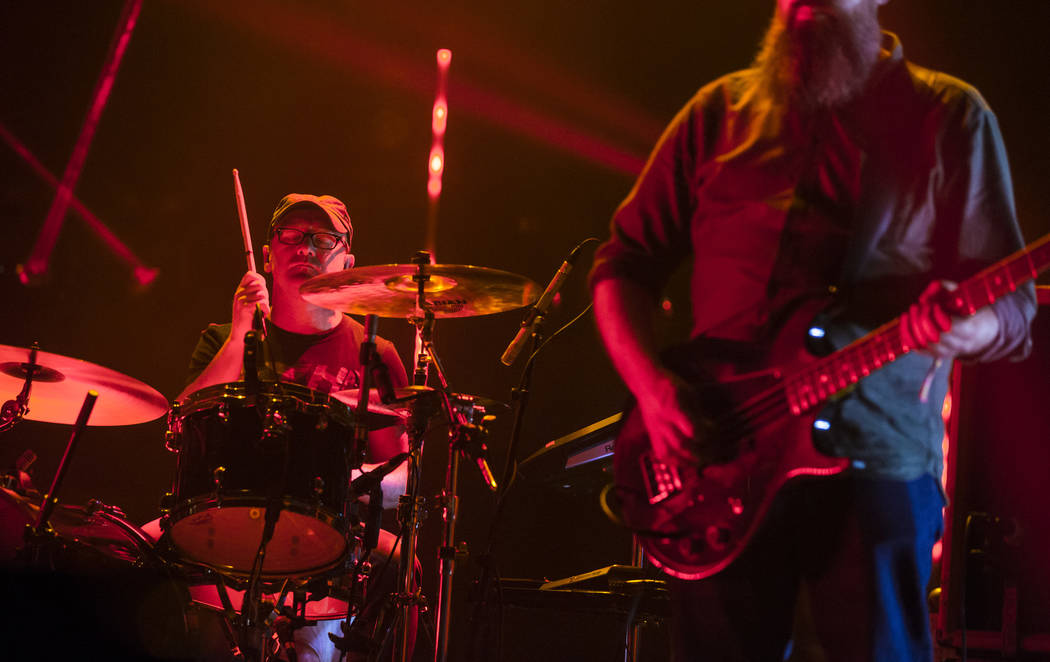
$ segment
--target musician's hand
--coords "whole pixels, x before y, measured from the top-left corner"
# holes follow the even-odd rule
[[[685,405],[684,393],[686,388],[681,381],[670,374],[658,380],[638,396],[638,406],[646,426],[654,458],[665,463],[682,464],[696,464],[699,460],[694,450],[695,444],[695,424]]]
[[[939,292],[956,290],[957,284],[951,281],[933,281],[920,296],[918,303],[912,305],[900,318],[900,327],[902,339],[907,346],[915,348],[921,353],[941,359],[951,359],[957,356],[978,354],[994,341],[999,331],[998,318],[990,308],[986,307],[969,317],[950,316],[935,300]]]
[[[231,334],[236,337],[242,337],[247,331],[251,330],[254,313],[257,305],[261,308],[264,315],[268,315],[270,311],[268,291],[264,275],[253,272],[247,272],[240,281],[234,295],[232,307]]]

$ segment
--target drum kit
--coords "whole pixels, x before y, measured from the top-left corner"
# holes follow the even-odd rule
[[[454,562],[458,475],[461,458],[472,461],[492,490],[497,484],[485,460],[486,427],[497,403],[452,391],[432,339],[435,319],[484,315],[529,306],[539,293],[536,283],[511,273],[474,266],[433,264],[423,251],[409,263],[364,267],[310,278],[299,291],[308,302],[344,313],[366,315],[360,390],[323,394],[297,384],[252,380],[206,387],[171,405],[157,390],[131,377],[91,363],[30,348],[0,346],[0,387],[15,395],[0,411],[0,433],[24,419],[73,426],[69,444],[47,492],[40,496],[25,473],[33,459],[24,457],[4,480],[0,497],[0,570],[9,577],[78,572],[86,565],[149,570],[166,581],[171,595],[179,596],[187,642],[193,637],[191,612],[207,612],[225,638],[217,654],[207,653],[198,641],[181,646],[186,659],[296,660],[294,629],[338,617],[340,627],[328,628],[337,647],[355,659],[409,659],[414,639],[414,615],[423,605],[416,562],[417,534],[427,504],[420,491],[423,438],[437,420],[450,431],[445,486],[437,504],[443,514],[434,660],[446,660]],[[83,508],[58,503],[62,484],[84,427],[128,425],[154,420],[167,414],[166,445],[177,457],[173,487],[161,500],[162,518],[140,528],[116,508],[95,501]],[[380,362],[374,343],[376,317],[408,319],[418,333],[414,386],[393,390],[374,380],[372,366]],[[406,461],[408,487],[398,500],[398,539],[379,541],[379,507],[364,508],[363,495],[378,503],[380,479]],[[399,545],[396,589],[379,597],[384,613],[362,633],[354,630],[364,606],[378,603],[367,580],[376,558],[390,557]],[[361,474],[368,431],[398,425],[407,431],[409,450]],[[140,650],[156,651],[147,641]],[[155,657],[174,660],[178,653]]]

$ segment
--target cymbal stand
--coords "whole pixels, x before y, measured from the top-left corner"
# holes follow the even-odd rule
[[[0,410],[0,432],[6,432],[23,419],[29,410],[28,403],[34,377],[37,372],[43,370],[36,362],[39,349],[39,344],[34,342],[31,347],[28,362],[20,364],[13,363],[0,366],[3,371],[14,376],[24,374],[24,383],[22,389],[15,399],[6,401]]]
[[[395,645],[393,659],[399,662],[408,662],[411,632],[409,626],[413,607],[423,604],[422,592],[416,590],[415,566],[414,562],[418,545],[417,533],[425,512],[424,498],[420,496],[420,473],[425,433],[429,416],[423,407],[413,406],[409,422],[409,452],[405,493],[399,498],[398,513],[402,539],[398,579],[399,592],[396,597],[398,615],[395,625]],[[430,352],[435,315],[428,307],[426,300],[426,285],[430,278],[424,268],[430,264],[430,253],[419,250],[412,259],[418,270],[412,279],[417,283],[416,304],[416,314],[409,319],[416,328],[418,353],[414,370],[414,384],[424,386],[428,380],[430,366],[436,364]]]
[[[460,457],[465,454],[476,463],[487,486],[495,492],[497,484],[485,459],[484,428],[470,420],[454,405],[450,396],[447,377],[435,348],[432,335],[434,315],[426,306],[424,292],[426,279],[425,266],[430,262],[419,255],[419,274],[414,277],[419,285],[417,308],[425,314],[412,320],[417,327],[419,354],[416,369],[416,380],[422,373],[426,384],[431,386],[439,397],[439,406],[449,424],[449,436],[450,442],[445,484],[440,498],[443,523],[442,542],[439,550],[440,578],[436,619],[436,643],[433,659],[437,662],[446,662],[448,651],[449,620],[451,605],[451,594],[456,552],[455,526],[458,509],[458,482]],[[407,546],[402,550],[402,564],[413,564],[415,539],[413,535],[411,555]],[[430,380],[432,367],[435,379]]]

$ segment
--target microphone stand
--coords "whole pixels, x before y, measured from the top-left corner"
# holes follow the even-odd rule
[[[492,517],[485,550],[478,559],[482,569],[481,577],[476,582],[474,589],[476,598],[474,610],[471,617],[473,623],[472,630],[475,634],[475,643],[479,640],[484,629],[479,622],[484,608],[488,600],[489,586],[493,579],[493,549],[499,523],[509,490],[514,480],[516,450],[520,441],[526,410],[530,399],[531,385],[535,364],[535,353],[543,340],[543,331],[544,315],[533,315],[531,322],[530,344],[527,361],[517,388],[512,389],[512,399],[515,404],[515,412],[505,465],[500,481],[495,510]],[[472,650],[468,659],[474,659]]]
[[[367,597],[366,592],[370,553],[378,544],[382,505],[381,476],[380,479],[369,484],[366,491],[369,496],[369,516],[364,528],[361,553],[356,562],[349,556],[346,563],[351,572],[351,584],[346,617],[341,627],[345,637],[338,638],[337,645],[345,655],[356,643],[351,636],[352,620],[359,612]],[[361,367],[361,379],[355,415],[353,445],[347,457],[347,477],[351,475],[351,470],[360,468],[364,461],[368,440],[368,406],[372,389],[373,369],[376,363],[381,360],[376,350],[377,316],[370,314],[365,317],[365,338],[361,344],[359,359]],[[357,507],[358,495],[351,480],[344,505],[344,519],[357,527],[360,523]]]

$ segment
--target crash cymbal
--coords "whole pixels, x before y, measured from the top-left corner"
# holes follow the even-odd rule
[[[405,318],[420,315],[417,305],[417,283],[414,279],[421,268],[426,276],[425,295],[426,306],[438,318],[477,316],[507,311],[529,305],[537,299],[540,292],[536,283],[524,277],[508,272],[476,266],[439,264],[435,265],[392,264],[355,268],[311,278],[300,287],[300,293],[307,301],[321,307],[353,314],[374,314],[382,317]]]
[[[168,408],[167,400],[156,390],[140,381],[111,369],[74,358],[38,351],[36,358],[37,366],[31,388],[26,419],[61,424],[73,424],[76,420],[88,390],[95,390],[99,395],[87,424],[91,426],[130,425],[154,420],[165,414]],[[13,400],[22,390],[31,349],[0,345],[0,401]]]

